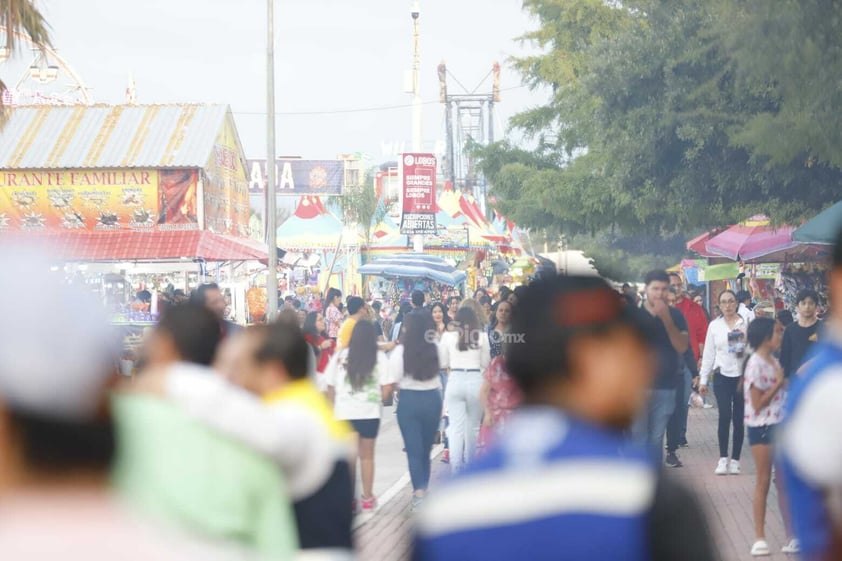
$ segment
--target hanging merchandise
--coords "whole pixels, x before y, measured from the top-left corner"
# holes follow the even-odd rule
[[[794,312],[796,308],[796,301],[798,292],[805,289],[814,290],[819,296],[818,308],[820,316],[824,316],[828,308],[828,270],[825,265],[817,264],[791,264],[783,267],[777,281],[777,290],[782,296],[786,308]]]

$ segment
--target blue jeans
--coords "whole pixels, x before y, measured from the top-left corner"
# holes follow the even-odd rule
[[[644,443],[649,447],[654,457],[663,460],[664,438],[669,421],[675,409],[676,399],[676,390],[655,389],[650,391],[649,403],[646,409],[636,422],[633,431],[635,438]]]
[[[441,417],[442,409],[442,397],[439,389],[422,391],[414,390],[401,390],[397,411],[398,422],[405,445],[412,484],[415,491],[427,489],[430,480],[431,466],[430,455]]]
[[[671,418],[667,430],[667,451],[672,454],[677,450],[681,442],[686,436],[686,430],[689,407],[688,403],[691,392],[692,379],[692,375],[689,369],[685,367],[683,372],[679,389],[676,393],[676,407],[674,413]]]

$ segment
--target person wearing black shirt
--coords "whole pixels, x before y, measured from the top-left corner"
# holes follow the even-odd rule
[[[663,461],[664,439],[669,421],[675,411],[676,393],[683,379],[684,362],[683,355],[689,348],[688,326],[682,313],[674,308],[670,308],[667,302],[667,296],[669,289],[669,277],[665,270],[655,270],[646,275],[646,300],[642,307],[650,316],[655,334],[654,346],[658,361],[658,366],[650,394],[650,400],[648,409],[635,425],[633,432],[639,439],[645,439],[655,455]]]
[[[818,294],[814,290],[805,289],[798,293],[796,302],[798,314],[798,321],[787,327],[784,333],[782,344],[780,361],[786,377],[795,374],[802,365],[809,349],[818,339],[821,323],[817,317]]]

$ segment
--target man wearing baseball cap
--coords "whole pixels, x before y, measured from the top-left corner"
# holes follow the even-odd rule
[[[654,326],[647,314],[622,303],[619,295],[599,278],[558,277],[536,281],[525,290],[513,312],[511,328],[512,342],[506,350],[507,367],[525,395],[524,407],[517,411],[490,451],[435,494],[420,512],[413,557],[419,560],[587,559],[592,560],[715,559],[703,514],[691,495],[673,482],[660,476],[660,467],[646,450],[623,436],[646,403],[647,391],[657,364],[650,347]]]

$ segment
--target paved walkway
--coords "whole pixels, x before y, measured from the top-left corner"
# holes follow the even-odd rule
[[[683,480],[695,490],[707,511],[708,519],[723,561],[741,561],[753,559],[748,552],[754,540],[752,512],[752,500],[755,472],[747,437],[741,459],[742,476],[716,476],[713,472],[718,459],[716,436],[717,409],[693,409],[690,413],[688,439],[690,446],[678,452],[685,467],[669,470],[671,474]],[[407,482],[403,485],[393,484],[389,494],[374,515],[359,520],[355,534],[360,561],[402,561],[408,559],[412,527],[409,506],[411,490]],[[777,503],[774,487],[769,494],[766,537],[772,551],[771,560],[797,559],[780,553],[780,548],[787,542]],[[449,467],[435,458],[433,462],[433,491],[437,480],[448,475]],[[389,437],[390,446],[394,446],[395,437],[393,432]],[[378,452],[385,443],[378,441]]]

